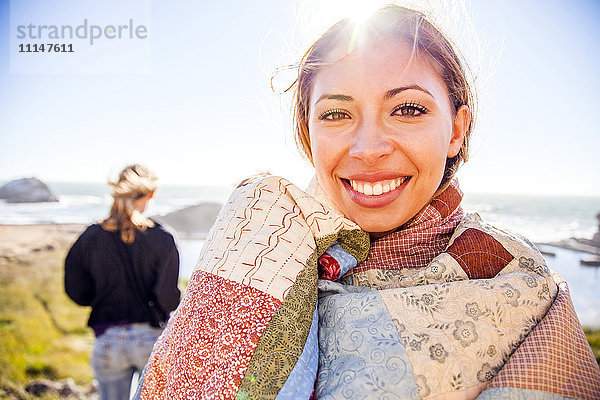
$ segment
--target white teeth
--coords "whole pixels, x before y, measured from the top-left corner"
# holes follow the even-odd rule
[[[376,196],[384,194],[390,191],[394,190],[403,184],[409,177],[400,178],[371,183],[367,182],[361,182],[353,180],[349,180],[350,184],[354,190],[360,193],[364,194],[368,196]]]
[[[379,183],[375,183],[377,184],[373,185],[373,194],[376,195],[381,195],[383,193],[383,189],[381,184]]]

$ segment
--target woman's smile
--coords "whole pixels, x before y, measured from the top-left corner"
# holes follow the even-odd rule
[[[406,182],[411,177],[405,176],[404,177],[393,179],[371,182],[356,180],[343,180],[349,183],[353,190],[365,195],[370,196],[377,196],[393,191],[398,188]]]
[[[351,200],[361,207],[372,208],[376,208],[385,206],[398,198],[410,179],[410,176],[404,176],[396,178],[371,181],[360,179],[340,179]]]

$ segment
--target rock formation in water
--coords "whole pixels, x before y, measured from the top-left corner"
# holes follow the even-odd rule
[[[214,223],[222,205],[215,203],[200,203],[200,204],[184,208],[162,216],[154,216],[151,218],[161,223],[170,226],[180,237],[193,238],[204,238]]]
[[[56,197],[46,185],[38,179],[33,177],[31,178],[24,178],[12,181],[0,187],[0,199],[4,199],[9,203],[22,203],[45,202],[56,202],[58,201]]]
[[[594,235],[592,240],[596,243],[599,248],[600,246],[600,214],[599,212],[596,216],[596,217],[598,220],[598,230]]]

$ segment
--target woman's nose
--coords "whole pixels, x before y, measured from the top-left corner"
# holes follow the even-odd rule
[[[350,156],[361,160],[367,165],[373,165],[383,158],[392,153],[393,149],[393,144],[387,136],[383,128],[375,121],[363,121],[357,129],[354,135],[349,151]]]

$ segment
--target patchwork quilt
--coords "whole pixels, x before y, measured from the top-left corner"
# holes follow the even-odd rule
[[[424,267],[395,270],[377,267],[357,268],[368,256],[370,245],[369,235],[334,210],[326,201],[308,194],[282,178],[269,176],[246,180],[232,195],[213,226],[181,302],[155,346],[138,390],[137,399],[425,399],[446,398],[519,399],[600,398],[600,371],[574,311],[566,283],[548,269],[539,251],[528,240],[484,223],[477,215],[466,215],[455,230],[446,249]],[[482,279],[468,279],[483,270]]]

